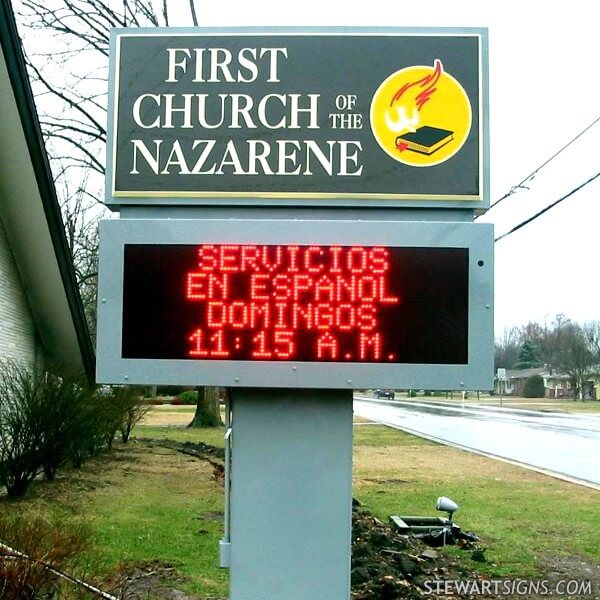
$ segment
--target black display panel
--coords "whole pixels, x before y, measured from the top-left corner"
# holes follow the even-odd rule
[[[124,244],[122,358],[257,361],[343,362],[352,363],[468,364],[468,308],[469,248],[443,248],[322,245],[206,244],[200,245]]]

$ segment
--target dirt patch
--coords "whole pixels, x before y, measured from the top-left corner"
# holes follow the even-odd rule
[[[461,565],[467,559],[485,562],[485,547],[479,543],[461,542],[465,554],[458,557],[446,555],[443,551],[430,548],[417,539],[399,534],[391,527],[373,516],[355,501],[353,513],[352,568],[352,600],[446,599],[473,599],[477,598],[519,600],[546,600],[550,595],[567,600],[600,600],[600,566],[582,557],[566,557],[544,558],[538,562],[539,575],[532,578],[518,578],[489,580]],[[494,590],[498,592],[488,593],[486,588]],[[511,595],[511,587],[517,592]],[[530,591],[523,593],[527,587]]]
[[[186,426],[192,421],[194,414],[193,410],[183,410],[168,406],[156,406],[145,415],[140,425],[157,426],[162,426],[166,427],[171,426]]]
[[[185,582],[172,565],[156,560],[133,564],[124,563],[108,585],[111,594],[122,600],[197,600],[198,596],[189,595],[178,588]]]
[[[355,500],[353,510],[352,569],[351,573],[352,591],[352,600],[387,600],[432,598],[448,598],[448,596],[431,593],[434,582],[443,579],[476,579],[476,575],[461,566],[458,560],[450,559],[440,552],[430,548],[417,539],[397,533],[390,525],[384,523],[365,510]],[[454,598],[469,598],[469,595],[455,595]],[[478,551],[473,545],[469,545],[469,551]]]
[[[213,467],[213,477],[218,483],[223,483],[224,479],[224,449],[200,442],[195,443],[191,442],[180,442],[168,439],[156,440],[141,438],[139,441],[144,443],[150,448],[158,447],[176,451],[187,456],[190,456],[207,462]]]
[[[403,479],[395,478],[366,478],[362,481],[373,483],[382,484],[400,484],[415,483],[412,481]]]
[[[222,522],[225,514],[221,511],[210,511],[197,515],[195,518],[200,521],[211,522]]]
[[[368,473],[371,480],[375,480],[393,478],[399,471],[406,475],[405,479],[421,481],[425,479],[437,482],[451,480],[457,481],[470,480],[473,473],[484,473],[489,472],[490,459],[457,449],[433,445],[425,453],[420,446],[403,446],[401,452],[393,452],[390,447],[362,446],[356,450],[354,461],[355,482],[370,482],[361,476]],[[547,476],[527,470],[496,460],[493,464],[493,477],[508,484],[515,482],[539,483],[541,485],[547,482]]]

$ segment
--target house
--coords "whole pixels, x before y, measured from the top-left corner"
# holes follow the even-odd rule
[[[544,396],[547,398],[555,398],[559,399],[564,398],[574,399],[575,391],[572,379],[569,375],[560,373],[552,369],[545,367],[518,370],[506,370],[504,379],[495,378],[495,393],[499,395],[512,396],[524,396],[525,385],[528,379],[536,375],[542,376],[544,385]],[[584,399],[596,399],[600,398],[600,386],[597,382],[598,376],[590,378],[584,390]]]
[[[94,353],[77,285],[70,252],[66,239],[59,207],[12,10],[9,2],[0,0],[0,312],[0,359],[12,359],[40,363],[49,362],[77,368],[85,372],[91,381],[94,375]]]
[[[552,398],[574,398],[575,391],[573,385],[572,378],[565,374],[557,373],[556,371],[546,369],[542,375],[544,379],[545,397]]]
[[[541,375],[545,370],[543,367],[541,368],[534,368],[515,370],[506,370],[504,379],[495,378],[495,393],[504,395],[523,396],[526,381],[531,377],[535,375]]]

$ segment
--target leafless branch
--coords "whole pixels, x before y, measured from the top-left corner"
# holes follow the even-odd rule
[[[193,24],[196,28],[198,25],[198,21],[195,8],[194,0],[189,0],[190,10],[191,15]]]
[[[77,141],[65,135],[61,134],[57,132],[53,132],[53,137],[64,140],[65,141],[72,145],[88,157],[89,161],[89,166],[99,173],[104,174],[105,170],[104,166],[84,145]]]

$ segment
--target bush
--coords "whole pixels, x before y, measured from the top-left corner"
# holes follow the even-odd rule
[[[41,457],[44,474],[48,480],[54,480],[57,469],[72,457],[74,444],[89,437],[90,419],[92,412],[91,408],[94,404],[94,392],[89,387],[84,377],[76,373],[63,373],[59,375],[51,372],[44,372],[40,375],[41,383],[41,393],[45,410],[45,417],[42,429]]]
[[[0,366],[0,484],[5,486],[9,497],[22,496],[42,466],[42,449],[46,415],[46,408],[42,394],[43,378],[22,364],[15,362],[3,362]]]
[[[0,516],[0,540],[6,545],[30,558],[31,560],[19,555],[11,555],[9,550],[0,548],[0,597],[4,600],[37,600],[41,598],[56,597],[59,585],[56,577],[36,561],[41,561],[57,569],[62,570],[73,562],[87,546],[89,535],[85,527],[79,526],[66,529],[63,522],[51,523],[39,517],[24,516],[12,514]]]
[[[526,380],[524,388],[524,397],[529,398],[543,398],[545,395],[545,391],[543,378],[539,375],[534,375]]]
[[[180,404],[185,405],[196,405],[198,400],[198,392],[191,390],[183,392],[179,396]]]
[[[69,459],[75,468],[81,466],[86,458],[96,453],[113,437],[121,422],[117,421],[116,426],[112,407],[103,402],[103,397],[96,394],[88,385],[84,377],[75,373],[36,369],[22,363],[4,361],[0,366],[0,484],[5,486],[10,497],[21,496],[38,473],[42,471],[49,480],[54,479],[57,469]]]
[[[133,428],[144,416],[149,410],[152,407],[143,400],[143,388],[138,386],[115,386],[111,388],[110,400],[118,420],[118,424],[117,428],[120,430],[123,443],[128,443],[131,432]]]

